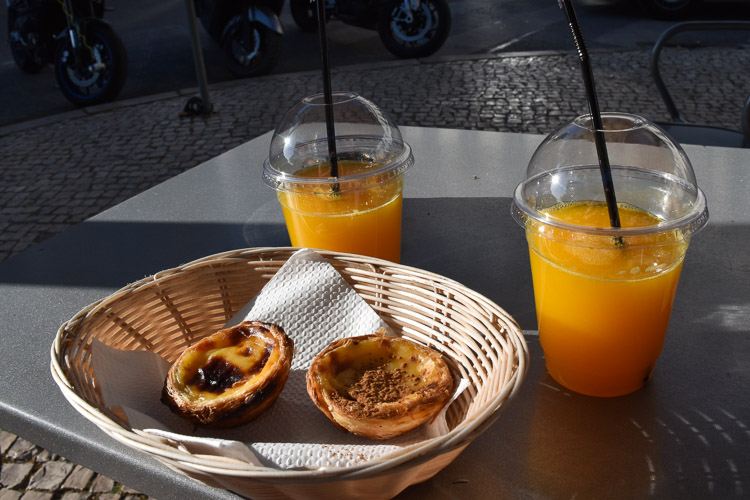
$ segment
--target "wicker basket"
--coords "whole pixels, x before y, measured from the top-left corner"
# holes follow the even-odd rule
[[[150,435],[130,429],[102,403],[93,371],[90,344],[94,338],[118,349],[150,350],[173,362],[189,344],[216,331],[263,288],[266,283],[297,249],[284,247],[237,250],[210,256],[138,281],[89,306],[61,326],[52,347],[51,371],[66,398],[78,411],[112,437],[132,447],[147,452],[170,467],[196,479],[253,498],[391,498],[410,485],[427,480],[447,465],[498,417],[500,408],[516,395],[527,372],[528,349],[519,326],[503,309],[479,294],[442,276],[381,260],[333,252],[320,252],[372,308],[399,334],[425,343],[442,352],[471,384],[448,408],[447,421],[451,432],[396,457],[354,467],[325,470],[278,470],[189,452]]]

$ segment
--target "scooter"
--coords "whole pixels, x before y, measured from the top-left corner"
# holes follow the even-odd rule
[[[260,75],[271,71],[280,59],[284,32],[280,17],[284,0],[201,0],[196,3],[196,13],[204,28],[214,41],[218,43],[223,51],[228,69],[237,77],[248,77]]]
[[[325,1],[326,19],[337,19],[354,26],[377,31],[382,42],[389,51],[398,57],[407,58],[426,57],[439,50],[448,37],[451,26],[451,12],[446,0],[290,0],[290,8],[293,19],[300,29],[307,32],[317,31],[317,12],[316,1]]]
[[[104,0],[6,0],[8,15],[8,29],[10,49],[17,66],[26,73],[38,73],[46,64],[54,63],[56,78],[60,89],[68,100],[78,106],[87,106],[114,100],[124,85],[128,71],[128,59],[124,44],[108,23],[103,20]]]

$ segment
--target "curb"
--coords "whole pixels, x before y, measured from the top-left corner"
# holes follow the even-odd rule
[[[55,114],[43,117],[0,126],[0,136],[3,136],[39,127],[51,125],[69,120],[108,112],[123,108],[131,107],[165,100],[190,96],[199,92],[198,87],[189,87],[181,89],[155,94],[135,97]],[[415,65],[428,65],[468,61],[487,60],[526,57],[558,57],[572,54],[576,51],[541,50],[539,51],[526,51],[448,56],[438,56],[415,59],[397,59],[372,63],[353,64],[332,68],[332,74],[342,71],[354,71],[361,69],[395,68]],[[209,84],[209,90],[244,85],[249,79],[237,79]],[[318,70],[307,70],[298,72],[274,73],[260,76],[253,79],[267,79],[281,76],[308,75],[317,74]],[[598,49],[589,53],[614,53],[639,51],[637,49],[627,50],[612,50]]]

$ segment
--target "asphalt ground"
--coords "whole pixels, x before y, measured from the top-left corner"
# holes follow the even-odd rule
[[[207,116],[183,114],[188,97],[198,95],[195,88],[75,111],[0,128],[0,261],[11,260],[13,256],[73,225],[274,128],[283,114],[302,97],[323,91],[318,71],[274,75],[213,85],[209,89],[215,112]],[[571,52],[535,52],[488,57],[399,61],[337,68],[331,73],[334,90],[352,90],[374,101],[401,125],[547,134],[566,121],[588,111],[577,55]],[[750,94],[750,46],[720,48],[669,48],[662,55],[662,73],[683,116],[690,122],[705,123],[739,129],[743,104]],[[138,492],[70,462],[8,432],[0,431],[0,500],[28,499],[146,498]],[[635,113],[657,122],[670,118],[650,76],[647,50],[620,52],[591,52],[601,110]],[[261,164],[247,167],[257,169],[260,183]]]

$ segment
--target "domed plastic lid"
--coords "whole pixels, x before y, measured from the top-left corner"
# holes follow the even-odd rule
[[[337,190],[345,190],[358,179],[368,177],[370,186],[375,175],[378,182],[385,182],[405,172],[414,162],[411,149],[404,141],[396,123],[373,102],[353,92],[333,92],[332,103],[335,131],[337,158],[339,162],[353,161],[366,165],[354,174],[336,177]],[[308,191],[312,184],[330,185],[333,178],[326,176],[299,175],[306,169],[329,165],[328,137],[325,112],[326,108],[323,94],[317,94],[305,98],[286,113],[273,134],[268,157],[263,166],[263,181],[274,189],[296,191],[303,188]]]
[[[602,119],[610,164],[614,166],[632,166],[659,171],[696,188],[696,180],[692,166],[684,150],[665,131],[646,119],[635,115],[611,112],[602,114]],[[591,115],[582,115],[559,127],[549,135],[537,149],[530,160],[527,170],[527,179],[549,171],[579,165],[598,165],[598,156],[594,141],[594,130]]]
[[[604,201],[605,197],[591,115],[580,116],[556,129],[541,143],[530,160],[525,179],[515,190],[512,210],[514,218],[525,227],[530,220],[571,230],[598,234],[609,233],[626,235],[643,234],[678,229],[686,236],[703,227],[709,218],[705,197],[698,187],[692,166],[683,149],[664,130],[642,117],[621,113],[603,113],[602,118],[608,157],[618,204],[628,204],[646,211],[663,221],[656,226],[617,229],[611,228],[600,229],[588,228],[551,221],[544,210],[559,204],[587,201]]]

